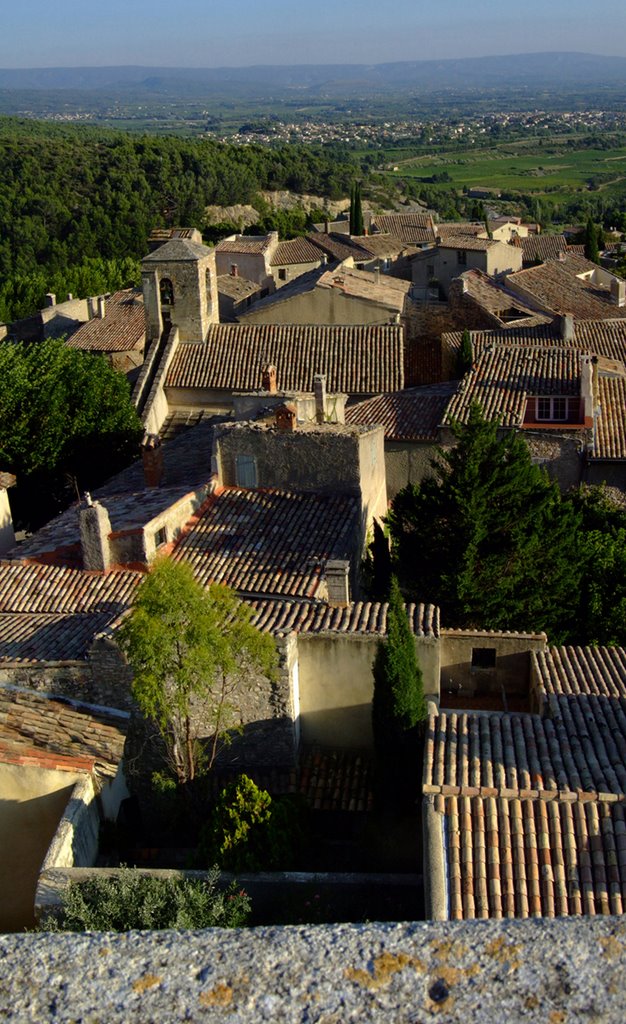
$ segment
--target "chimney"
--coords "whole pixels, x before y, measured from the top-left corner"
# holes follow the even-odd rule
[[[324,266],[328,265],[328,257],[326,253],[322,253],[322,265]]]
[[[619,307],[623,307],[626,303],[626,281],[613,276],[610,283],[611,301]]]
[[[294,432],[296,428],[296,410],[294,406],[290,404],[284,404],[277,407],[275,411],[275,420],[277,429],[281,432],[287,433]]]
[[[67,301],[73,301],[73,293],[69,292],[68,291],[67,297]]]
[[[230,271],[230,275],[236,278],[239,277],[239,271],[238,264],[236,263],[232,263],[231,266]]]
[[[86,507],[82,507],[79,511],[79,525],[83,564],[84,570],[105,571],[110,567],[111,559],[109,539],[111,532],[111,525],[107,509],[97,501],[93,502],[90,494],[86,491],[85,496]]]
[[[381,273],[379,264],[375,269],[374,275],[375,277],[375,281],[376,285],[380,285]]]
[[[597,360],[592,356],[588,354],[581,356],[581,399],[583,403],[585,422],[593,422],[593,410],[594,406],[593,397],[593,367]]]
[[[326,376],[323,374],[315,374],[314,379],[315,413],[316,423],[321,424],[325,422],[326,414]]]
[[[560,336],[563,341],[568,342],[573,342],[575,335],[574,317],[570,314],[563,314],[560,318],[559,329],[560,327]]]
[[[101,319],[105,319],[105,296],[103,295],[97,297],[97,317]]]
[[[270,394],[276,394],[277,390],[277,370],[275,365],[268,364],[262,368],[262,382],[261,384],[262,390]]]
[[[350,565],[348,560],[330,560],[326,562],[325,571],[325,576],[327,588],[328,604],[334,607],[344,607],[350,604],[351,597],[350,590]]]
[[[163,475],[163,449],[160,438],[158,434],[145,434],[141,447],[145,486],[148,488],[156,488],[160,486]]]
[[[46,293],[44,300],[44,307],[47,308],[52,307],[56,305],[56,293]]]

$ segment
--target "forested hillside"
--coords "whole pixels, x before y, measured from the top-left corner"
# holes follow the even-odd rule
[[[145,254],[148,234],[154,226],[180,224],[202,227],[204,206],[248,203],[260,189],[286,189],[336,198],[349,193],[355,167],[347,153],[322,148],[287,145],[271,148],[255,145],[236,147],[215,142],[151,136],[140,137],[90,128],[49,125],[0,117],[0,322],[27,316],[42,304],[46,290],[94,292],[131,283],[137,274],[136,260]]]

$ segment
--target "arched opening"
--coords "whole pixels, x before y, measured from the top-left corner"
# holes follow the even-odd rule
[[[174,306],[174,291],[172,281],[168,278],[162,278],[159,283],[160,301],[162,306]]]

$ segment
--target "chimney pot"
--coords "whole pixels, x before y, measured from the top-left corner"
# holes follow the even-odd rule
[[[239,277],[239,271],[238,264],[236,263],[232,263],[231,266],[231,276],[235,277]]]
[[[97,303],[97,314],[98,318],[103,319],[105,318],[105,296],[98,296]]]
[[[268,364],[262,368],[262,390],[275,395],[277,391],[277,370],[275,365]]]
[[[141,445],[145,487],[150,488],[156,488],[160,486],[163,475],[163,449],[160,438],[158,434],[146,434]]]
[[[344,607],[350,604],[351,595],[350,592],[350,565],[348,560],[330,560],[326,562],[325,571],[325,575],[329,605],[336,607]]]
[[[563,314],[560,319],[560,331],[561,339],[564,341],[570,342],[574,340],[575,333],[574,318],[571,314]]]
[[[46,308],[53,307],[56,303],[56,293],[46,293],[44,301],[44,307]]]
[[[277,407],[275,413],[275,420],[277,429],[281,432],[287,433],[296,431],[296,410],[294,406],[290,404],[284,404]]]
[[[99,571],[105,571],[111,566],[111,556],[109,539],[111,532],[111,525],[107,509],[98,502],[93,502],[88,491],[85,496],[86,506],[79,510],[79,526],[83,565],[86,570]]]
[[[325,423],[326,414],[326,376],[323,374],[316,374],[314,378],[315,411],[316,422],[319,424]]]

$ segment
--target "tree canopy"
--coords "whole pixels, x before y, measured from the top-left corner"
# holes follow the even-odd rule
[[[129,385],[123,374],[111,368],[104,358],[68,348],[62,340],[55,339],[32,345],[7,343],[0,345],[0,466],[18,476],[18,485],[12,499],[16,521],[33,527],[45,521],[67,503],[69,480],[72,493],[92,488],[125,465],[135,456],[142,428],[131,399]]]
[[[557,485],[549,480],[544,470],[533,464],[525,440],[514,431],[499,432],[497,423],[486,422],[478,406],[472,407],[467,425],[454,427],[457,444],[433,462],[434,475],[418,486],[408,486],[395,497],[388,519],[397,565],[406,592],[415,599],[438,603],[448,624],[500,629],[546,630],[554,642],[570,636],[577,622],[582,580],[587,565],[581,547],[582,519],[571,501],[563,501]]]
[[[212,767],[221,748],[241,724],[239,694],[241,686],[256,671],[270,678],[274,676],[277,656],[272,637],[259,631],[251,624],[252,612],[228,587],[215,584],[206,589],[196,581],[189,565],[165,558],[157,561],[140,586],[132,611],[120,629],[119,639],[134,673],[133,694],[143,714],[154,723],[164,741],[167,768],[177,782],[184,785]]]

